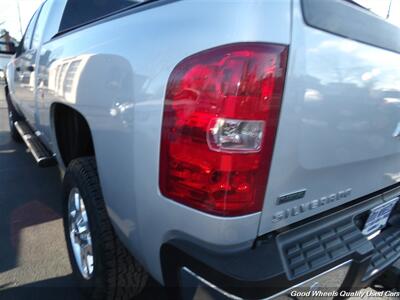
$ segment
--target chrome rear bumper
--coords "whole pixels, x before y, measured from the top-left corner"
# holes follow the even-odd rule
[[[332,299],[340,294],[337,288],[341,287],[348,273],[351,263],[351,259],[322,273],[314,277],[269,297],[263,299],[268,300],[291,300],[294,296],[298,299],[309,299],[315,297],[315,298]],[[195,273],[186,267],[181,268],[181,277],[183,289],[183,299],[204,300],[228,299],[235,300],[242,300],[243,298],[233,295],[223,290]]]

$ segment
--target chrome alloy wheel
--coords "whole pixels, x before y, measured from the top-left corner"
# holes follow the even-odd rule
[[[70,240],[76,263],[77,264],[81,274],[84,278],[88,280],[92,277],[94,269],[94,262],[92,242],[91,235],[87,213],[82,197],[77,187],[75,187],[70,192],[68,200],[68,219],[70,236]]]

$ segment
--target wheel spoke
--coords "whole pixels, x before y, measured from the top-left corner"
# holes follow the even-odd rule
[[[92,275],[94,268],[94,262],[92,242],[87,213],[84,202],[77,188],[73,188],[70,193],[68,206],[69,212],[70,240],[76,262],[82,275],[85,279],[89,279]]]
[[[93,272],[93,268],[94,264],[93,256],[92,255],[88,255],[87,258],[87,264],[89,271],[89,272]]]
[[[85,206],[83,202],[83,200],[79,195],[79,209],[81,214],[83,214],[84,211],[85,213]]]
[[[90,243],[86,243],[82,248],[83,253],[84,251],[85,261],[86,259],[85,263],[88,271],[91,272],[93,271],[93,266],[94,262],[93,259],[92,244]]]
[[[84,243],[84,245],[82,245],[82,250],[85,254],[86,256],[91,255],[92,255],[92,245],[88,243]]]
[[[72,218],[73,221],[75,219],[77,214],[76,211],[77,210],[70,210],[70,214],[69,212],[71,218]]]
[[[84,272],[86,273],[88,272],[87,257],[82,249],[81,250],[81,265]]]

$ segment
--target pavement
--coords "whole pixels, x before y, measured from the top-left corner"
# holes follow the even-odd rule
[[[38,168],[29,152],[23,144],[18,144],[12,141],[9,135],[7,115],[7,110],[1,85],[0,87],[0,300],[51,300],[55,299],[74,300],[83,299],[76,288],[67,253],[61,216],[61,191],[60,174],[57,167],[47,168]],[[151,278],[143,294],[135,300],[166,300],[165,290]],[[365,297],[362,299],[378,299],[375,297]],[[388,297],[384,298],[379,297],[379,299],[394,299]]]

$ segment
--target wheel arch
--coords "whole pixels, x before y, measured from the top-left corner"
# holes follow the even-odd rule
[[[63,103],[56,102],[51,105],[50,112],[50,117],[52,130],[55,140],[54,146],[56,147],[59,158],[59,162],[64,170],[72,160],[80,157],[95,156],[93,138],[90,126],[84,115],[75,108]]]

